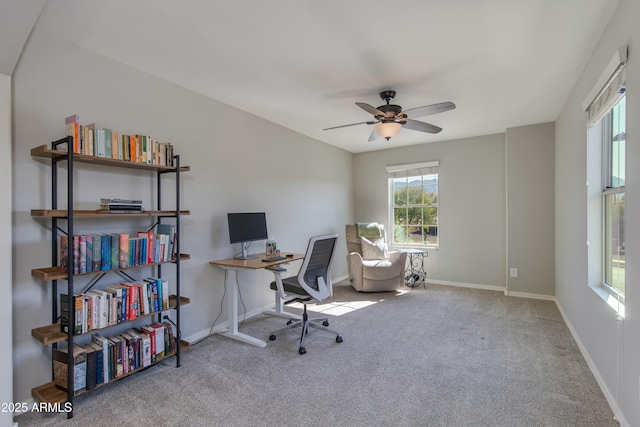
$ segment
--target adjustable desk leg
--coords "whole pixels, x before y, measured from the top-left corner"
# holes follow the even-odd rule
[[[266,314],[272,315],[289,319],[297,320],[301,320],[302,317],[299,315],[287,312],[284,311],[284,302],[280,295],[278,291],[274,291],[275,297],[274,309],[269,309],[263,310],[263,313]],[[278,273],[274,272],[274,276]]]
[[[266,342],[245,334],[238,331],[238,287],[237,270],[225,268],[225,285],[228,298],[228,331],[222,333],[222,335],[259,347],[266,347]],[[231,275],[233,275],[235,280],[231,280]]]

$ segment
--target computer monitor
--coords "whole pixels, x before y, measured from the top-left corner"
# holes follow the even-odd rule
[[[250,213],[227,213],[228,221],[230,244],[240,243],[242,248],[242,253],[234,258],[241,259],[247,259],[256,258],[258,255],[248,255],[247,250],[251,242],[268,239],[266,220],[266,216],[264,212],[254,212]]]

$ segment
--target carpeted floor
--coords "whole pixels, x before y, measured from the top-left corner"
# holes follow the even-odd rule
[[[306,355],[298,355],[298,337],[294,331],[279,336],[265,348],[257,348],[215,334],[184,352],[182,368],[175,368],[173,359],[76,399],[74,418],[68,421],[64,414],[26,414],[16,418],[20,426],[112,426],[116,425],[269,426],[557,426],[616,426],[613,414],[561,316],[554,302],[507,297],[497,292],[434,285],[386,293],[360,294],[343,282],[334,286],[334,296],[328,303],[314,307],[330,317],[331,326],[343,335],[344,343],[336,344],[334,336],[313,331],[309,337]],[[240,330],[266,340],[270,332],[284,325],[282,318],[261,315],[246,321]]]

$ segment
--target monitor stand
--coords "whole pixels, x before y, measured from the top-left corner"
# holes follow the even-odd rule
[[[246,260],[256,258],[258,258],[258,255],[249,255],[247,252],[251,242],[244,242],[240,244],[242,248],[242,252],[241,254],[234,257],[234,259]]]

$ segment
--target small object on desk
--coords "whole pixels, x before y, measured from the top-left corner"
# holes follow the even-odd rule
[[[271,257],[262,259],[263,262],[273,262],[282,260],[286,259],[285,257],[281,256],[273,256],[275,257]]]
[[[287,259],[288,258],[291,258],[295,255],[291,254],[286,254]]]

